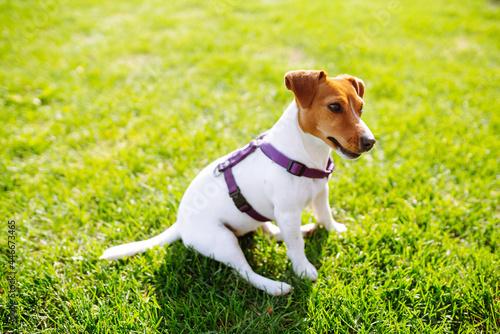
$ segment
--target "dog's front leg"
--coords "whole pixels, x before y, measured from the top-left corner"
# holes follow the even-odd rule
[[[347,229],[344,224],[341,224],[335,221],[332,215],[331,209],[329,205],[329,198],[328,194],[329,192],[328,183],[325,183],[325,185],[314,200],[312,204],[313,210],[315,214],[317,222],[325,227],[326,230],[330,231],[335,231],[339,233],[345,232]]]
[[[301,229],[301,211],[290,213],[288,212],[276,213],[277,223],[281,231],[282,237],[287,249],[287,254],[292,262],[294,272],[299,276],[306,277],[314,281],[317,279],[318,274],[316,269],[308,260],[304,251],[304,241]]]

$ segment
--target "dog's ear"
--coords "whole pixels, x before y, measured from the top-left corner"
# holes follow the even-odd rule
[[[365,86],[363,81],[360,79],[356,77],[351,76],[347,74],[344,74],[337,76],[338,77],[336,78],[348,80],[352,85],[356,91],[357,95],[361,98],[363,98],[365,90]]]
[[[312,102],[314,96],[320,80],[324,80],[328,74],[324,71],[310,70],[300,70],[298,71],[293,71],[286,73],[285,78],[285,84],[288,89],[293,91],[299,103],[302,108],[308,108]]]

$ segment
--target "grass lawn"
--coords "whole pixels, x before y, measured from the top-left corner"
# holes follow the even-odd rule
[[[319,1],[161,0],[127,1],[66,0],[0,1],[0,206],[1,228],[0,332],[43,333],[500,333],[500,37],[500,1],[488,0],[447,1],[443,0]],[[335,155],[336,169],[330,181],[330,200],[335,218],[350,229],[342,236],[321,229],[306,241],[306,254],[319,271],[318,282],[302,281],[294,275],[283,246],[254,233],[239,240],[252,267],[262,275],[293,284],[292,294],[274,298],[252,287],[226,267],[177,243],[128,259],[110,262],[97,259],[109,246],[155,236],[175,221],[177,206],[189,182],[207,163],[245,144],[275,123],[294,95],[282,84],[285,72],[297,69],[324,69],[332,76],[345,72],[362,78],[366,85],[364,119],[379,141],[374,150],[357,161],[346,161]],[[9,325],[10,257],[7,220],[15,220],[18,324]],[[303,224],[315,221],[310,210],[303,213]]]

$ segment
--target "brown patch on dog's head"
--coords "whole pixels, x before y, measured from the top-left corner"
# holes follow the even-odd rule
[[[309,70],[309,71],[304,70],[295,71],[289,72],[285,75],[285,84],[288,89],[293,91],[297,100],[299,105],[303,108],[307,108],[311,104],[320,81],[325,79],[327,75],[326,72],[322,71]]]
[[[339,79],[344,79],[348,81],[349,81],[356,91],[357,95],[361,98],[365,97],[364,96],[365,88],[364,82],[361,79],[351,76],[347,74],[343,74],[336,77]]]
[[[361,118],[362,109],[364,102],[365,85],[361,79],[346,74],[333,78],[328,78],[325,71],[296,71],[285,74],[285,85],[294,92],[299,111],[298,117],[300,126],[304,132],[311,134],[321,139],[342,157],[348,159],[355,159],[372,148],[375,142],[373,135]]]

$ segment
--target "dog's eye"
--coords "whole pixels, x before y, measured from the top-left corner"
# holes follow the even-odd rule
[[[363,112],[363,105],[361,105],[360,112],[361,115]]]
[[[341,113],[342,111],[342,109],[339,103],[335,103],[328,105],[329,110],[335,113]]]

